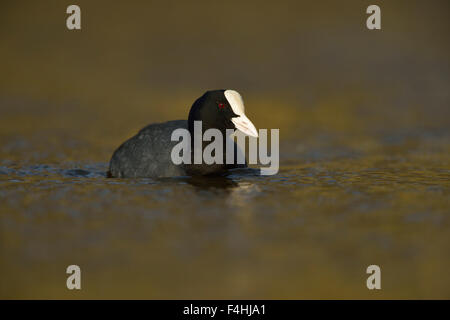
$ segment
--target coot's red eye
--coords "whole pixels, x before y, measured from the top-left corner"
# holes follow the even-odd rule
[[[224,109],[225,107],[226,106],[222,103],[218,103],[218,105],[220,109]]]

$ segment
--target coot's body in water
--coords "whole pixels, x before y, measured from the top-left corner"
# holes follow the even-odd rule
[[[142,129],[134,136],[122,144],[114,153],[111,159],[108,176],[120,178],[132,178],[145,177],[149,178],[194,175],[219,174],[230,168],[241,167],[247,165],[238,165],[236,160],[237,146],[235,145],[234,156],[235,160],[233,165],[227,164],[224,158],[223,164],[181,164],[177,165],[172,162],[171,156],[172,148],[180,142],[171,140],[172,131],[180,128],[189,130],[191,137],[191,143],[193,147],[194,131],[194,121],[202,121],[202,133],[208,129],[213,128],[220,130],[224,139],[223,144],[225,148],[226,129],[237,129],[248,135],[258,137],[257,129],[245,115],[243,102],[239,93],[233,90],[216,90],[208,91],[194,102],[190,110],[188,120],[178,120],[161,123],[151,124]],[[205,145],[203,141],[202,151]]]

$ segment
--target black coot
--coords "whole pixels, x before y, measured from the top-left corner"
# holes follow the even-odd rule
[[[161,123],[151,124],[142,129],[134,136],[122,144],[114,153],[111,159],[108,176],[120,178],[157,177],[167,177],[193,175],[219,174],[228,169],[246,165],[209,164],[183,164],[177,165],[172,162],[171,156],[172,148],[180,142],[171,140],[172,131],[181,128],[189,130],[192,142],[194,138],[194,121],[202,121],[202,131],[212,128],[219,129],[226,140],[226,129],[237,129],[248,135],[258,137],[257,129],[245,115],[243,101],[239,93],[233,90],[216,90],[208,91],[194,102],[190,110],[188,120],[178,120]],[[234,158],[236,163],[237,146],[235,145]]]

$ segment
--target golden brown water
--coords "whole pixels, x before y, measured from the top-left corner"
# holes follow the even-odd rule
[[[313,5],[296,1],[276,5],[246,2],[230,16],[230,3],[209,2],[192,5],[172,2],[126,5],[81,1],[83,28],[80,33],[65,30],[65,4],[59,1],[40,3],[4,3],[0,15],[0,113],[0,298],[435,298],[450,298],[450,182],[449,11],[447,2],[396,1],[382,6],[383,28],[379,33],[365,30],[365,9],[370,2],[348,1],[342,6],[330,0]],[[252,170],[236,171],[227,177],[203,179],[193,178],[118,180],[104,177],[110,156],[119,144],[149,122],[186,118],[191,103],[207,89],[236,88],[244,97],[247,113],[258,128],[280,128],[280,173],[275,176],[256,176]],[[82,290],[77,292],[66,290],[66,266],[77,263],[82,269]],[[366,268],[373,263],[382,269],[382,291],[368,291]]]

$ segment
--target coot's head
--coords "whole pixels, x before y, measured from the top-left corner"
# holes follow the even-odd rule
[[[190,132],[194,132],[194,121],[202,121],[202,126],[203,130],[214,128],[218,129],[224,134],[226,129],[237,129],[250,136],[258,137],[258,133],[254,125],[246,116],[244,112],[245,110],[242,98],[238,92],[233,90],[215,90],[213,91],[208,91],[194,102],[189,113],[188,123]]]

